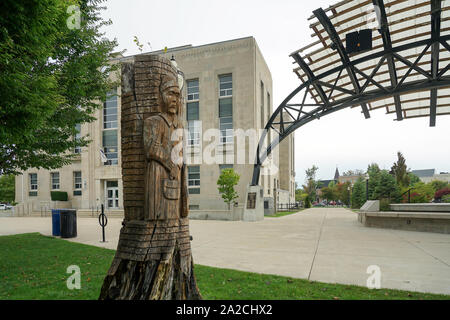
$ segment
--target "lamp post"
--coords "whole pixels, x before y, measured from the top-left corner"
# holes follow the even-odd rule
[[[366,173],[365,177],[366,183],[366,201],[370,200],[369,199],[369,178],[370,178],[368,174]]]
[[[347,189],[348,191],[348,206],[350,209],[351,203],[351,189],[350,184]]]

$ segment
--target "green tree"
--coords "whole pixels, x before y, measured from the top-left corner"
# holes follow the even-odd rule
[[[428,183],[426,184],[421,181],[413,185],[413,189],[411,192],[411,203],[426,203],[430,202],[433,198],[435,193],[435,190],[432,183]]]
[[[234,188],[238,183],[240,179],[240,175],[235,172],[231,167],[230,169],[224,169],[221,173],[217,182],[219,192],[224,200],[228,205],[228,209],[230,210],[231,203],[238,197],[238,195]]]
[[[408,174],[410,181],[409,187],[410,186],[411,186],[415,184],[416,183],[420,182],[420,178],[416,175],[410,172]]]
[[[410,179],[409,177],[405,159],[401,152],[397,153],[398,158],[397,162],[393,164],[391,168],[391,172],[392,172],[396,179],[397,185],[400,187],[406,187],[410,185]]]
[[[304,202],[304,207],[307,208],[311,208],[311,203],[310,196],[308,195],[306,195]]]
[[[439,190],[443,189],[447,187],[449,187],[449,183],[445,182],[446,181],[433,180],[430,184],[435,192]]]
[[[361,176],[355,183],[353,187],[353,191],[351,196],[352,200],[352,208],[357,208],[357,209],[361,208],[366,201],[366,194],[365,181]]]
[[[303,190],[304,189],[296,189],[295,194],[295,201],[298,202],[304,201]]]
[[[328,186],[321,189],[322,193],[322,198],[327,199],[329,201],[335,200],[335,193],[334,189]]]
[[[14,203],[15,199],[15,176],[13,175],[2,175],[4,176],[0,176],[0,203]]]
[[[341,201],[342,202],[346,205],[349,205],[349,201],[351,189],[351,183],[349,182],[345,182],[347,183],[340,183],[336,185],[336,199]]]
[[[99,4],[105,0],[30,0],[26,1],[2,0],[0,4],[0,168],[0,174],[17,173],[30,167],[52,169],[71,163],[74,157],[72,150],[79,146],[86,146],[89,142],[88,137],[75,138],[77,125],[95,120],[93,114],[99,106],[98,101],[104,101],[108,91],[116,85],[109,80],[108,73],[113,71],[118,67],[110,63],[111,52],[118,43],[104,38],[99,28],[112,23],[101,18]]]
[[[382,170],[379,175],[378,183],[375,187],[373,197],[376,199],[380,200],[385,198],[390,199],[396,202],[401,201],[401,197],[400,189],[396,182],[395,178],[386,170]]]
[[[379,164],[373,163],[368,166],[367,173],[369,176],[369,199],[374,200],[376,200],[375,196],[374,198],[374,193],[375,189],[379,182],[381,170],[378,165]]]
[[[361,170],[358,169],[354,170],[348,170],[343,173],[342,176],[360,176],[364,175],[364,172]]]
[[[309,198],[310,201],[314,201],[316,198],[316,191],[319,185],[318,181],[316,181],[316,175],[318,168],[317,166],[313,165],[312,167],[305,170],[306,178],[306,185],[303,185],[303,188],[304,192],[308,194]]]

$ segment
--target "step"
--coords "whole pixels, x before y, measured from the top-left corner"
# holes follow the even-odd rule
[[[450,212],[450,203],[416,203],[412,204],[391,204],[389,208],[393,211],[410,212]]]
[[[403,211],[405,212],[399,211],[380,211],[378,212],[364,212],[365,216],[370,217],[375,217],[398,218],[421,219],[445,219],[450,220],[450,212],[411,212]]]
[[[381,212],[362,212],[358,213],[358,221],[366,227],[384,228],[411,231],[431,232],[438,233],[450,234],[450,212],[412,212],[390,211],[388,212],[385,211]]]

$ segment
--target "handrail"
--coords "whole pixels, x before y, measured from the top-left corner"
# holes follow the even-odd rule
[[[409,188],[408,190],[404,192],[401,196],[402,198],[407,192],[408,194],[408,203],[411,203],[411,190],[413,190],[416,188]]]

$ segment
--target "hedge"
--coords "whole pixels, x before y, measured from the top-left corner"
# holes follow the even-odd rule
[[[68,196],[67,192],[57,191],[51,191],[51,200],[54,201],[68,201]]]

